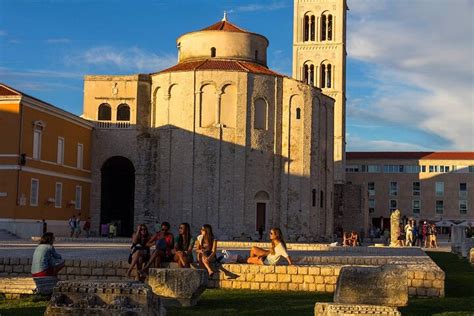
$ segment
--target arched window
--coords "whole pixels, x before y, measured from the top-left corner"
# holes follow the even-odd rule
[[[327,20],[326,15],[323,14],[321,17],[321,41],[326,41],[326,37],[327,27],[326,29],[327,24]]]
[[[325,88],[326,80],[326,65],[322,64],[320,68],[321,69],[321,73],[320,77],[321,79],[321,83],[320,81],[321,88]]]
[[[297,120],[301,119],[301,110],[302,109],[298,108],[296,110],[296,119],[299,119]]]
[[[98,120],[106,121],[110,121],[111,119],[111,106],[107,103],[103,103],[99,106],[98,113]]]
[[[304,64],[303,69],[303,82],[308,83],[309,77],[309,68],[308,64]]]
[[[309,16],[307,15],[304,16],[303,27],[303,41],[308,41],[309,39]]]
[[[331,64],[327,64],[323,63],[320,67],[321,70],[320,75],[320,79],[321,88],[333,88],[333,82],[334,80],[332,72],[333,68]]]
[[[314,86],[315,84],[315,67],[312,63],[308,62],[304,64],[303,69],[303,82]]]
[[[266,130],[267,128],[267,121],[268,115],[267,104],[265,100],[261,98],[259,98],[255,101],[254,105],[255,109],[254,122],[254,128],[257,129]]]
[[[321,41],[329,41],[333,40],[333,17],[331,14],[327,15],[326,14],[322,14],[321,19]]]
[[[306,14],[304,17],[303,24],[303,41],[314,41],[315,39],[315,16]]]
[[[258,61],[258,50],[255,50],[255,61]]]
[[[130,107],[126,104],[120,104],[117,109],[117,121],[130,121]]]
[[[327,79],[326,86],[327,88],[331,88],[332,86],[332,69],[331,64],[328,64],[327,67],[326,72],[327,70],[327,77],[326,75]]]
[[[211,57],[216,57],[216,49],[217,48],[213,47],[211,49]]]

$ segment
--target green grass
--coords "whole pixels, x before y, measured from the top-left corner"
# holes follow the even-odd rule
[[[280,315],[284,316],[295,315],[313,315],[314,306],[315,302],[332,302],[332,295],[306,292],[281,292],[213,289],[204,292],[197,306],[190,308],[167,308],[167,316],[204,315]],[[409,306],[399,309],[404,315],[474,315],[474,268],[465,260],[461,260],[453,254],[432,252],[428,255],[446,272],[445,293],[447,297],[430,299],[410,298]],[[25,299],[8,301],[0,299],[0,315],[43,315],[47,301],[31,298]]]

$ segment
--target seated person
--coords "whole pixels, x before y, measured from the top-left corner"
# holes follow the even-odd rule
[[[130,277],[133,270],[136,265],[137,271],[141,271],[142,265],[148,261],[150,257],[150,247],[145,246],[150,238],[147,226],[144,224],[139,224],[136,231],[132,237],[132,241],[131,252],[129,256],[129,262],[130,266],[126,273],[127,277]],[[139,279],[139,272],[137,276]]]
[[[352,246],[352,238],[351,233],[347,232],[344,232],[343,235],[343,241],[342,245],[345,246]]]
[[[350,246],[355,247],[359,245],[360,244],[359,237],[358,233],[356,231],[352,231],[350,237]]]
[[[271,250],[265,250],[261,248],[255,246],[251,248],[250,255],[248,259],[247,258],[247,263],[251,264],[266,265],[276,265],[280,260],[282,256],[287,260],[289,265],[292,265],[292,261],[287,252],[285,240],[284,242],[283,237],[281,230],[278,228],[273,228],[270,230]]]
[[[161,231],[156,232],[149,240],[146,245],[147,247],[151,247],[155,244],[155,249],[149,260],[144,267],[140,272],[141,274],[145,274],[150,266],[156,261],[156,265],[159,266],[163,262],[171,262],[173,259],[172,249],[174,248],[174,241],[173,234],[169,232],[170,226],[169,222],[163,222],[161,226]]]
[[[31,268],[31,273],[33,277],[38,277],[57,276],[59,272],[65,266],[65,261],[56,251],[53,245],[55,239],[54,234],[50,232],[46,232],[41,238],[39,244],[35,250],[33,256]]]
[[[191,263],[193,262],[193,250],[195,242],[195,239],[191,236],[189,223],[183,223],[179,225],[179,233],[176,237],[174,243],[174,261],[177,262],[180,268],[189,268]]]
[[[210,277],[214,276],[214,272],[212,267],[212,263],[216,261],[217,242],[212,231],[212,226],[208,224],[204,224],[201,230],[201,234],[197,238],[197,251],[196,249],[199,264],[201,268],[205,268],[208,272]]]

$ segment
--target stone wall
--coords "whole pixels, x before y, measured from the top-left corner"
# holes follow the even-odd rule
[[[337,231],[341,229],[344,231],[355,231],[359,232],[363,231],[367,237],[368,226],[369,222],[367,191],[361,185],[345,184],[335,184],[334,189],[334,230]]]
[[[241,289],[264,290],[334,292],[338,276],[341,269],[345,264],[320,264],[293,266],[262,266],[243,264],[224,264],[220,270],[209,283],[208,287],[213,288]],[[66,260],[66,266],[58,276],[60,280],[76,280],[99,279],[118,280],[125,279],[125,273],[129,266],[128,262],[122,261],[72,260]],[[444,283],[445,275],[443,271],[431,261],[423,261],[419,264],[408,264],[408,283],[410,296],[435,297],[444,297]],[[0,258],[0,277],[30,276],[31,258]],[[370,258],[368,262],[358,262],[355,256],[352,261],[362,265],[373,264]],[[335,261],[334,257],[326,257],[330,261]]]

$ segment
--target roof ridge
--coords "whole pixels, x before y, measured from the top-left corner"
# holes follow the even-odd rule
[[[208,59],[206,59],[204,60],[199,63],[198,64],[194,69],[195,71],[197,70],[202,66],[210,60]],[[197,61],[195,62],[200,62],[198,61]]]
[[[248,72],[252,71],[242,63],[242,62],[238,60],[234,61],[242,68],[247,72]]]

